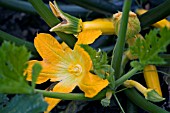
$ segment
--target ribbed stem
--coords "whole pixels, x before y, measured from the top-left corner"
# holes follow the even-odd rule
[[[121,65],[123,53],[124,51],[125,40],[127,27],[129,13],[132,0],[125,0],[125,2],[123,8],[123,12],[120,24],[120,29],[118,35],[118,39],[116,43],[115,48],[114,47],[112,58],[111,65],[115,71],[115,77],[117,80],[120,76]]]

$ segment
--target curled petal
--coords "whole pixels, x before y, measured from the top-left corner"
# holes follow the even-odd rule
[[[81,81],[80,81],[78,85],[81,90],[85,92],[85,97],[87,97],[91,98],[95,96],[104,88],[110,83],[106,80],[101,79],[99,76],[89,73],[89,74],[86,75],[88,76],[84,76]]]

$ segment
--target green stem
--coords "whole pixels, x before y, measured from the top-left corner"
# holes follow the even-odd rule
[[[122,113],[126,113],[125,112],[118,99],[116,95],[114,94],[113,94],[120,108],[122,112]]]
[[[32,5],[28,3],[28,2],[20,0],[0,0],[0,6],[5,7],[9,9],[20,11],[21,11],[32,14],[36,14],[36,13],[35,9],[31,6]]]
[[[156,22],[157,22],[163,19],[164,18],[165,18],[170,15],[170,7],[169,3],[170,5],[170,0],[167,0],[158,6],[150,10],[139,17],[139,19],[141,23],[141,27],[144,28],[153,24]]]
[[[98,1],[94,0],[68,0],[66,1],[70,1],[70,2],[85,8],[92,10],[96,12],[102,13],[102,14],[111,16],[113,13],[117,13],[117,11],[121,10],[121,7],[119,7],[114,4],[113,3],[102,0],[96,0]]]
[[[53,14],[42,1],[43,0],[28,0],[36,10],[38,13],[50,27],[52,27],[58,24],[59,23],[60,23],[59,19],[53,15]],[[76,41],[77,41],[76,37],[73,37],[75,36],[69,34],[65,34],[61,32],[56,32],[56,33],[69,47],[73,48]]]
[[[4,40],[13,42],[14,43],[19,46],[24,45],[25,45],[27,49],[33,53],[34,55],[38,55],[38,54],[34,46],[31,42],[26,41],[16,37],[5,32],[0,30],[0,41],[3,42]]]
[[[129,13],[132,0],[125,0],[125,2],[123,8],[123,12],[120,24],[120,29],[118,35],[118,39],[114,49],[113,52],[112,58],[111,65],[115,71],[115,76],[117,80],[120,76],[121,65],[123,52],[124,50],[125,41],[127,26]]]
[[[168,112],[152,103],[143,98],[134,88],[129,88],[131,89],[124,90],[125,95],[134,103],[141,108],[149,112],[150,113],[170,113]]]
[[[37,15],[37,12],[36,11],[30,3],[26,1],[20,0],[0,0],[0,6],[6,8],[17,11],[21,11],[27,13]],[[62,4],[58,4],[62,11],[68,13],[73,16],[79,17],[86,18],[88,13],[89,13],[89,11],[81,7],[74,5]],[[91,16],[95,17],[96,15],[95,14],[91,15]]]
[[[92,98],[88,98],[83,95],[85,94],[75,93],[64,93],[52,92],[44,90],[35,89],[35,93],[42,93],[44,97],[45,95],[45,97],[58,98],[64,100],[98,100],[104,98],[106,94],[106,90],[101,90],[103,91],[99,92],[99,94]]]
[[[138,67],[136,67],[131,70],[127,73],[125,74],[115,81],[115,86],[118,87],[123,84],[123,82],[130,78],[131,77],[138,71],[141,69],[139,65]]]

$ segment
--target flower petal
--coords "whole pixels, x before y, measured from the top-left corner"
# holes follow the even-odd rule
[[[56,58],[56,54],[58,54],[56,50],[62,50],[62,47],[56,39],[52,36],[50,34],[40,33],[39,35],[38,33],[34,40],[34,44],[38,52],[43,59],[45,59],[52,60],[52,61]]]
[[[71,51],[72,49],[64,42],[62,42],[61,45],[64,51]]]
[[[89,73],[89,74],[86,75],[88,76],[84,76],[81,81],[80,81],[78,85],[81,90],[85,92],[85,97],[89,97],[91,98],[98,94],[99,92],[109,84],[110,83],[106,80],[101,79],[99,76]]]
[[[94,42],[102,33],[100,30],[84,30],[86,31],[81,31],[83,32],[79,33],[78,38],[78,42],[77,40],[76,44],[90,44]]]
[[[72,90],[76,87],[77,84],[76,79],[74,79],[70,77],[67,78],[60,82],[56,85],[54,87],[52,91],[55,92],[65,93],[69,93],[73,91]],[[62,99],[57,99],[46,97],[45,96],[45,100],[48,104],[48,107],[46,112],[50,112],[61,100]]]
[[[79,63],[83,64],[82,65],[83,70],[89,71],[92,67],[92,61],[89,55],[84,49],[79,46],[76,46],[74,49],[74,55],[78,56],[76,57],[77,61],[79,58]]]
[[[28,67],[25,71],[24,73],[27,74],[27,80],[30,81],[32,80],[32,68],[35,63],[39,63],[42,67],[42,69],[40,73],[36,82],[38,84],[40,84],[47,81],[49,79],[56,79],[56,75],[54,74],[56,74],[56,70],[52,68],[54,67],[50,66],[51,65],[42,61],[41,61],[32,60],[28,62]]]

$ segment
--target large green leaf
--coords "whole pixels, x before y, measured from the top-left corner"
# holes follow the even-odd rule
[[[45,111],[47,107],[47,103],[43,100],[43,98],[42,94],[33,94],[29,95],[18,95],[14,96],[8,104],[4,107],[0,109],[0,113],[39,113]]]
[[[6,93],[10,94],[23,93],[28,94],[33,92],[33,88],[30,86],[28,84],[24,76],[23,75],[24,70],[27,66],[26,63],[30,57],[30,54],[24,46],[18,47],[14,45],[16,44],[12,44],[8,42],[4,42],[0,48],[0,84],[1,82],[0,89],[0,93]]]
[[[130,49],[131,53],[139,58],[140,63],[144,65],[151,64],[163,64],[165,63],[164,59],[157,55],[159,54],[157,53],[166,52],[166,48],[169,43],[170,45],[170,30],[166,29],[168,28],[164,28],[159,31],[156,29],[152,30],[145,36],[145,40],[138,38],[135,43]]]

